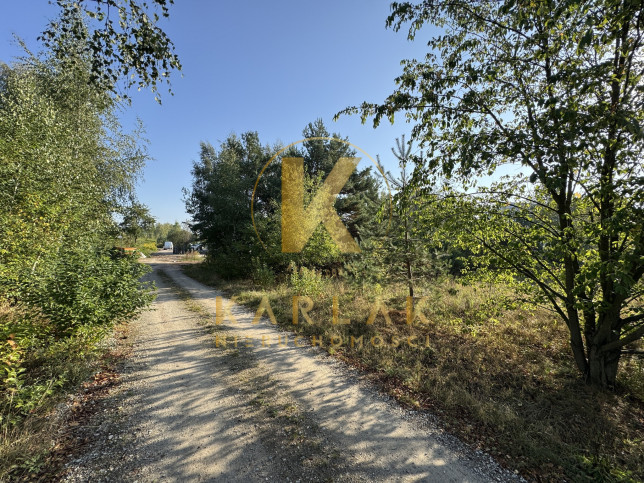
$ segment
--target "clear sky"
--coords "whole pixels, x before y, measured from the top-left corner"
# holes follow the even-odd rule
[[[398,136],[411,130],[400,115],[393,126],[386,122],[374,131],[370,121],[363,125],[358,116],[350,116],[333,123],[333,115],[345,107],[367,101],[380,102],[395,89],[394,78],[402,72],[400,61],[405,58],[422,58],[427,50],[426,43],[431,32],[427,29],[412,42],[406,41],[406,31],[394,32],[384,26],[390,9],[388,0],[328,0],[324,2],[273,0],[247,0],[243,2],[196,0],[176,0],[168,18],[160,24],[173,41],[183,66],[183,78],[175,72],[172,77],[173,97],[163,92],[163,104],[159,106],[150,92],[132,92],[133,104],[122,115],[123,124],[131,129],[137,116],[144,122],[151,158],[137,191],[140,201],[146,204],[159,222],[187,221],[181,189],[190,186],[192,162],[198,158],[200,141],[208,141],[216,146],[232,132],[257,131],[263,144],[281,141],[284,145],[300,140],[302,130],[308,122],[322,118],[330,132],[338,132],[374,157],[379,154],[386,169],[395,170],[397,165],[390,150]],[[8,63],[21,51],[11,38],[16,33],[34,50],[38,50],[37,37],[57,10],[45,0],[22,0],[18,2],[3,0],[0,18],[0,61]],[[366,167],[370,161],[363,159],[359,167]]]

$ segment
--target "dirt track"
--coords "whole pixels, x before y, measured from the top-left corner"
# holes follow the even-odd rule
[[[107,481],[501,481],[517,478],[499,467],[487,455],[467,449],[455,439],[436,430],[430,416],[405,411],[362,380],[359,374],[330,359],[317,348],[294,347],[291,337],[287,346],[277,344],[278,335],[283,342],[286,333],[273,328],[267,321],[251,324],[254,314],[236,305],[230,310],[239,323],[214,326],[215,297],[222,294],[185,276],[175,262],[177,257],[160,253],[144,261],[154,269],[152,277],[160,290],[153,311],[144,313],[135,323],[134,357],[120,394],[113,397],[121,414],[106,425],[119,442],[79,457],[69,468],[67,481],[95,481],[97,471]],[[215,337],[239,340],[238,346],[215,347]],[[187,303],[178,296],[189,293],[192,301]]]

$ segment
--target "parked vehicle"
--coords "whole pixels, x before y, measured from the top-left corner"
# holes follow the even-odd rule
[[[163,249],[165,250],[169,250],[167,249],[173,250],[173,242],[169,241],[166,241],[164,244]]]

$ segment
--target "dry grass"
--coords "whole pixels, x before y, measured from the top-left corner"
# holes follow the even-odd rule
[[[188,263],[202,262],[204,258],[204,256],[198,252],[196,251],[192,251],[194,252],[187,253],[182,256],[182,262],[190,262]]]
[[[326,349],[349,363],[364,369],[403,404],[439,414],[447,428],[472,444],[489,452],[502,462],[530,479],[544,481],[567,479],[575,481],[638,481],[644,479],[644,368],[640,360],[623,359],[619,389],[614,394],[596,391],[581,382],[571,357],[565,327],[547,312],[513,305],[507,289],[493,286],[467,286],[448,280],[421,288],[420,295],[428,297],[422,311],[427,321],[406,325],[406,290],[404,286],[351,287],[337,280],[323,280],[315,288],[314,308],[309,312],[314,324],[292,324],[292,288],[285,281],[270,289],[258,289],[249,281],[226,282],[218,279],[204,264],[186,267],[187,274],[227,292],[237,301],[255,310],[263,296],[267,296],[279,323],[303,335],[323,336]],[[378,297],[388,307],[391,324],[379,314],[372,325],[364,324]],[[339,317],[351,319],[351,325],[332,325],[332,299],[338,297]],[[405,338],[415,336],[418,347],[409,347]],[[343,344],[330,345],[331,336],[342,337]],[[364,343],[350,346],[351,335]],[[374,342],[384,341],[380,348],[369,343],[375,336]],[[397,346],[391,340],[402,341]]]

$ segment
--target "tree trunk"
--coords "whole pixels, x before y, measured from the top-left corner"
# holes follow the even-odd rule
[[[600,352],[598,347],[594,346],[589,352],[588,360],[589,366],[588,382],[592,385],[597,387],[613,389],[615,385],[619,360],[620,359],[621,349],[604,352]]]
[[[598,320],[597,329],[588,347],[588,382],[593,385],[599,387],[612,389],[615,385],[618,368],[622,347],[618,345],[620,338],[620,330],[614,329],[620,325],[619,310],[610,310],[601,314]],[[605,350],[606,347],[610,347],[610,350]]]
[[[409,238],[409,234],[408,221],[405,217],[405,236],[406,266],[407,276],[409,291],[409,296],[413,298],[414,295],[412,270],[410,257]]]
[[[414,298],[413,282],[411,264],[410,260],[406,260],[407,275],[409,291],[409,296]]]

